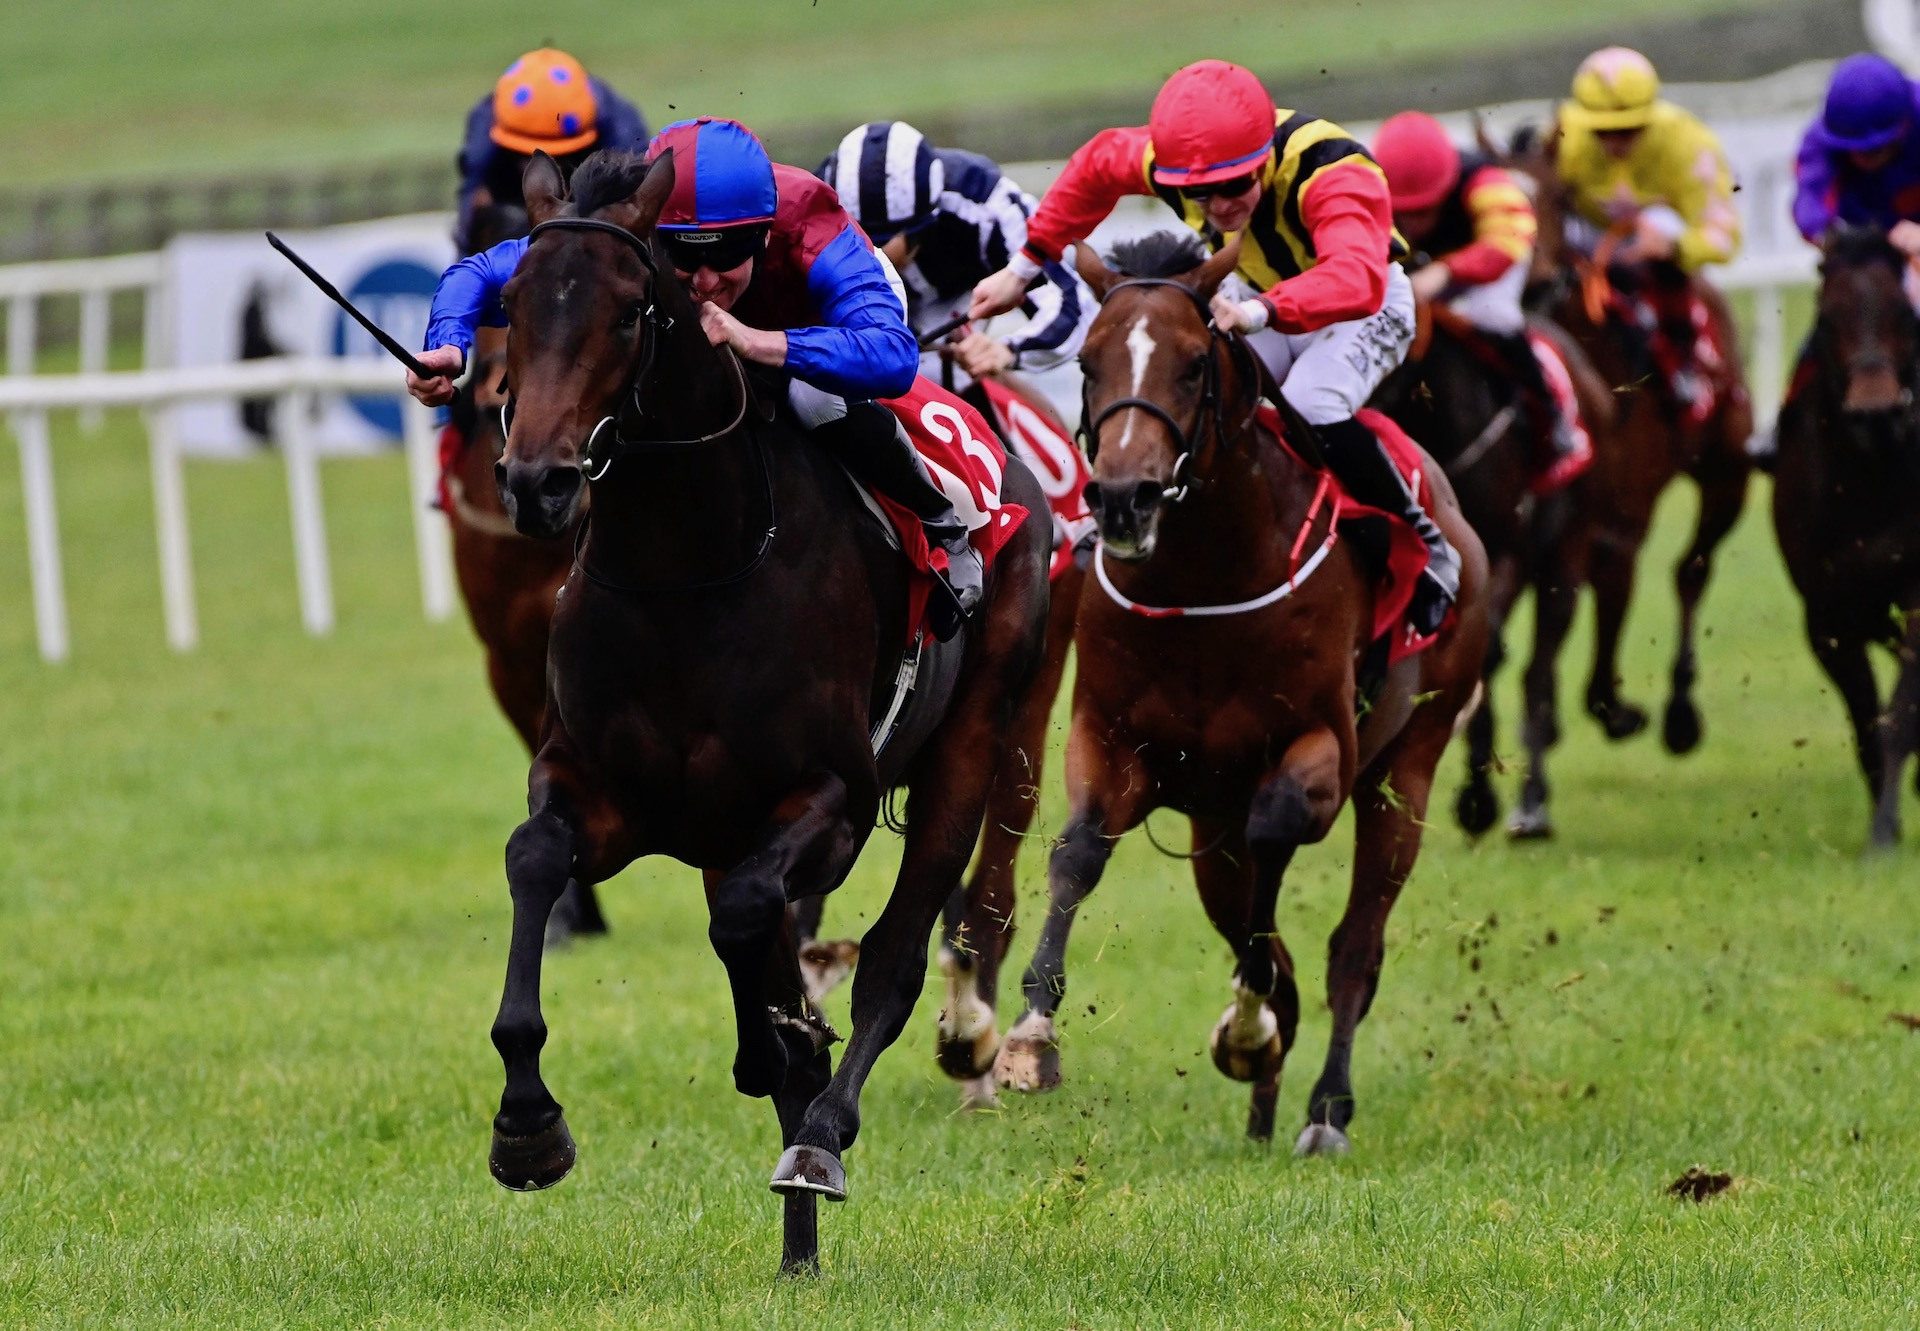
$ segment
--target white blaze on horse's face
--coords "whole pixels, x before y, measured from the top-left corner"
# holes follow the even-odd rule
[[[1131,360],[1132,384],[1129,396],[1141,397],[1146,371],[1157,348],[1155,340],[1148,330],[1149,314],[1143,313],[1137,318],[1125,341]],[[1138,412],[1128,412],[1125,426],[1120,437],[1115,443],[1116,450],[1124,450],[1129,444]]]

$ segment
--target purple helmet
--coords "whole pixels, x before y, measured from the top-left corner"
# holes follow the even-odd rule
[[[1848,57],[1835,67],[1821,119],[1821,130],[1828,145],[1835,150],[1871,153],[1895,143],[1908,129],[1913,119],[1914,88],[1899,68],[1881,56],[1863,53]]]

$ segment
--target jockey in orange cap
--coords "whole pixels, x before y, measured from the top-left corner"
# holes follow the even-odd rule
[[[1105,130],[1076,152],[1029,222],[1027,244],[1008,266],[977,284],[969,312],[979,319],[1013,308],[1030,280],[1072,243],[1083,240],[1127,195],[1158,195],[1217,250],[1239,238],[1238,272],[1213,300],[1214,323],[1221,331],[1243,333],[1274,374],[1289,402],[1314,429],[1327,464],[1360,502],[1402,514],[1426,542],[1430,557],[1409,615],[1419,632],[1436,631],[1458,591],[1459,561],[1454,550],[1408,489],[1382,445],[1353,415],[1405,355],[1414,334],[1414,296],[1399,262],[1408,251],[1395,230],[1385,177],[1364,146],[1333,124],[1304,112],[1278,110],[1257,77],[1238,65],[1211,59],[1178,70],[1158,92],[1146,126]]]
[[[528,160],[536,150],[548,152],[567,174],[598,147],[643,152],[650,138],[640,111],[584,69],[574,57],[549,47],[524,53],[501,75],[492,92],[478,101],[470,111],[458,163],[460,174],[456,243],[462,255],[473,252],[468,230],[474,207],[489,204],[522,205],[521,177]]]
[[[1443,303],[1473,327],[1521,389],[1536,433],[1563,460],[1583,452],[1549,387],[1527,334],[1522,301],[1538,229],[1531,200],[1507,171],[1476,153],[1462,154],[1437,119],[1408,110],[1387,119],[1376,135],[1372,151],[1387,174],[1397,229],[1429,257],[1410,277],[1416,299]]]

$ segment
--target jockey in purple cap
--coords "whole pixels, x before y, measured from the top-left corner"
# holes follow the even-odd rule
[[[915,382],[919,359],[918,343],[905,322],[905,298],[895,276],[841,206],[833,188],[799,168],[773,163],[752,131],[734,121],[704,117],[672,124],[651,142],[647,160],[673,149],[676,183],[655,228],[663,249],[700,309],[702,326],[712,343],[730,345],[743,359],[787,371],[794,412],[860,481],[912,510],[949,561],[948,582],[963,613],[970,611],[982,595],[983,568],[968,540],[968,529],[890,412],[873,400],[905,395]],[[417,399],[433,407],[449,401],[478,325],[505,326],[499,295],[530,242],[519,237],[458,261],[443,276],[433,298],[421,361],[442,374],[423,380],[409,372],[406,386]]]
[[[1897,67],[1878,55],[1857,54],[1836,65],[1821,117],[1806,130],[1796,161],[1797,192],[1792,213],[1796,224],[1807,241],[1817,244],[1838,224],[1870,226],[1886,232],[1891,243],[1910,258],[1920,258],[1920,131],[1920,89]]]

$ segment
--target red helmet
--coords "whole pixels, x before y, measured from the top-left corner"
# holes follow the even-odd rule
[[[1431,116],[1415,111],[1404,111],[1387,120],[1377,132],[1372,153],[1386,174],[1395,212],[1415,212],[1435,207],[1444,202],[1457,183],[1461,172],[1461,155],[1442,125]]]
[[[1257,77],[1246,68],[1221,60],[1206,60],[1182,68],[1167,80],[1154,100],[1149,121],[1155,183],[1176,187],[1207,184],[1249,174],[1257,170],[1272,149],[1277,117],[1273,101]]]

